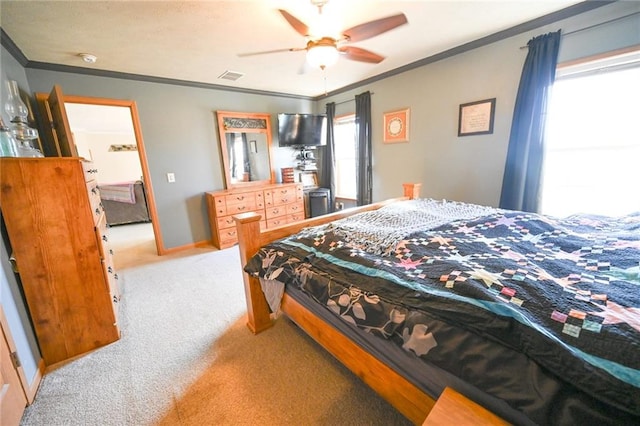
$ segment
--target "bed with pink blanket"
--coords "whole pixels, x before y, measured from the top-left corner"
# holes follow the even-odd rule
[[[105,211],[107,223],[110,226],[136,223],[151,222],[148,208],[145,188],[142,181],[127,182],[99,185],[101,197],[101,201]]]

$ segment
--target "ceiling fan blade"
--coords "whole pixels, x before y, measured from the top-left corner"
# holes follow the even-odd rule
[[[260,55],[264,54],[268,54],[284,52],[290,52],[297,51],[306,50],[306,48],[284,48],[280,49],[277,49],[265,51],[253,52],[243,53],[236,55],[239,57],[244,57]]]
[[[306,24],[305,24],[286,11],[278,8],[279,11],[291,26],[301,35],[305,37],[309,36],[309,30]]]
[[[351,28],[343,32],[343,35],[347,37],[351,43],[364,40],[383,33],[405,24],[408,22],[406,16],[401,13],[399,14],[364,23]]]
[[[379,63],[386,58],[371,51],[356,47],[352,46],[346,46],[338,49],[340,53],[344,54],[346,58],[351,60],[363,62],[374,63]]]

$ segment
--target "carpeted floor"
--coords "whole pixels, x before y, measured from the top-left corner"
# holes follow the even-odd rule
[[[245,327],[245,303],[237,247],[219,251],[212,249],[194,249],[169,256],[157,257],[154,253],[153,236],[142,226],[112,230],[110,240],[114,248],[123,293],[120,315],[122,338],[117,342],[48,371],[43,380],[35,401],[24,414],[22,425],[302,425],[403,425],[409,422],[284,317],[280,318],[272,329],[255,336]]]

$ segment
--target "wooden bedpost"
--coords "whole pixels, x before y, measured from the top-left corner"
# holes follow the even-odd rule
[[[243,271],[243,275],[245,294],[246,298],[248,319],[247,326],[255,335],[266,329],[272,326],[269,308],[258,278],[250,275]],[[253,212],[239,214],[234,216],[236,223],[241,261],[242,268],[246,265],[250,258],[257,253],[260,247],[260,239],[255,237],[260,234],[260,222],[261,216]]]
[[[420,197],[420,191],[422,184],[420,183],[403,183],[404,195],[405,197],[409,197],[411,199],[416,199]]]

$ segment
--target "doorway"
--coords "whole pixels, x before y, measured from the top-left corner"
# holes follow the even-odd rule
[[[114,141],[104,149],[114,149],[121,155],[118,159],[118,167],[106,168],[101,184],[116,182],[140,180],[144,185],[144,191],[157,255],[161,255],[165,252],[158,223],[156,208],[144,144],[140,127],[137,109],[134,101],[64,95],[63,99],[69,123],[72,133],[82,132],[84,136],[90,133],[110,134]],[[104,156],[93,151],[89,145],[97,142],[87,142],[84,137],[80,137],[76,144],[78,155],[97,162],[104,161]]]

